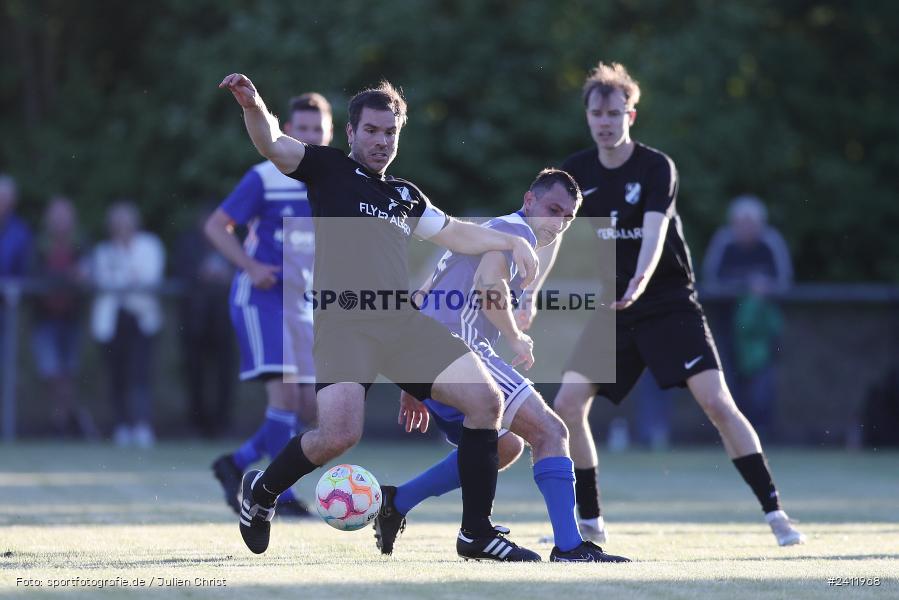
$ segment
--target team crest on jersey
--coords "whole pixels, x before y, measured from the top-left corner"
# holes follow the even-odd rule
[[[641,186],[640,182],[635,182],[631,183],[625,183],[625,199],[628,204],[635,205],[640,200]]]
[[[408,188],[404,186],[397,189],[399,193],[403,201],[411,202],[412,201],[410,193]]]

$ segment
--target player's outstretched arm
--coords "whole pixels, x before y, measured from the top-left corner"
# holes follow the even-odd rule
[[[649,211],[644,214],[643,227],[643,237],[634,277],[630,281],[627,289],[622,297],[611,305],[616,310],[622,310],[633,304],[642,294],[645,290],[657,266],[663,250],[669,221],[669,217],[665,213]]]
[[[249,78],[242,74],[234,73],[224,77],[218,88],[228,89],[243,109],[246,128],[258,152],[268,159],[282,172],[286,174],[294,173],[305,155],[305,145],[280,131],[277,120],[268,110],[260,95]]]
[[[527,241],[521,237],[504,233],[471,223],[450,219],[446,226],[438,233],[427,239],[454,252],[471,255],[478,255],[493,251],[511,251],[518,270],[523,279],[522,286],[527,287],[533,282],[537,275],[539,268],[539,260],[533,249]]]

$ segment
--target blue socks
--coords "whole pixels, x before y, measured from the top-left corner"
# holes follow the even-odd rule
[[[556,546],[562,551],[568,551],[580,545],[583,541],[578,531],[575,513],[575,480],[573,463],[569,457],[558,456],[545,458],[535,463],[533,469],[534,479],[544,498],[553,530]]]
[[[260,427],[232,456],[235,465],[242,471],[252,464],[258,461],[267,453],[271,459],[275,457],[291,438],[295,435],[296,424],[296,417],[293,412],[269,407],[266,412],[264,422]]]
[[[561,456],[544,458],[533,466],[534,479],[544,498],[553,529],[556,546],[563,551],[568,551],[580,545],[583,541],[578,530],[575,513],[575,482],[574,467],[571,458]],[[458,464],[458,453],[454,450],[443,459],[415,478],[398,487],[395,499],[396,509],[404,515],[417,505],[429,497],[441,495],[460,487]]]
[[[261,459],[264,453],[264,436],[265,428],[263,424],[239,449],[232,454],[233,461],[239,470],[244,471],[252,464]]]
[[[398,511],[404,515],[417,505],[429,497],[438,496],[461,487],[458,459],[458,452],[453,449],[441,462],[437,463],[413,479],[398,487],[395,499],[395,505]]]

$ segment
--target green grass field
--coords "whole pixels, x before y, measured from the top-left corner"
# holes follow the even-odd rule
[[[371,529],[344,534],[318,521],[274,523],[270,550],[260,557],[247,552],[237,530],[236,518],[225,506],[207,465],[222,446],[183,443],[163,445],[154,451],[120,451],[107,446],[25,444],[1,448],[0,455],[0,597],[64,597],[267,598],[603,598],[899,598],[899,454],[775,450],[770,457],[788,511],[799,520],[810,542],[801,547],[777,548],[752,496],[721,450],[606,455],[603,464],[604,506],[612,537],[606,549],[636,560],[627,565],[500,564],[463,563],[453,552],[460,505],[458,492],[430,501],[413,512],[393,558],[382,558],[375,548]],[[548,557],[551,547],[536,541],[551,530],[525,460],[500,476],[494,520],[512,527],[512,538]],[[401,481],[440,456],[446,447],[423,441],[389,445],[366,443],[344,458],[370,468],[383,484]],[[51,591],[52,580],[143,579],[146,587],[78,587]],[[880,586],[829,586],[828,578],[879,578]],[[196,579],[224,580],[225,586],[201,587]],[[317,477],[309,477],[298,488],[308,495]],[[171,586],[172,579],[185,580],[190,587]],[[26,586],[24,579],[42,583],[42,587]]]

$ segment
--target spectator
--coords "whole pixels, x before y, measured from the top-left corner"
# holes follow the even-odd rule
[[[198,211],[196,222],[180,236],[176,248],[174,275],[185,288],[180,303],[180,332],[182,343],[184,372],[189,397],[188,420],[192,427],[203,436],[214,437],[226,431],[230,424],[230,413],[233,401],[236,365],[234,344],[227,300],[233,272],[230,263],[211,246],[203,232],[204,223],[215,207]]]
[[[54,196],[45,211],[42,235],[38,239],[35,275],[43,280],[49,287],[46,293],[38,297],[35,306],[35,324],[32,333],[32,344],[38,373],[46,391],[45,395],[53,404],[50,416],[55,433],[62,435],[77,433],[90,440],[98,436],[91,414],[77,403],[75,383],[79,352],[81,303],[77,287],[80,281],[80,266],[83,250],[78,239],[76,212],[69,198]]]
[[[154,288],[162,282],[165,256],[163,245],[155,235],[139,230],[139,212],[133,203],[124,201],[112,205],[107,212],[108,240],[99,244],[93,254],[92,274],[97,290],[92,313],[92,332],[108,361],[110,394],[115,413],[114,442],[121,447],[133,444],[143,448],[150,447],[156,442],[151,423],[151,397],[150,382],[153,338],[162,327],[161,308]]]
[[[10,176],[0,174],[0,278],[23,277],[28,273],[32,247],[32,236],[30,230],[26,224],[14,214],[18,196],[15,180]]]
[[[724,336],[738,405],[763,438],[771,433],[776,395],[776,356],[783,327],[783,317],[772,297],[787,291],[792,284],[793,272],[791,258],[784,239],[777,230],[767,224],[767,210],[761,200],[754,196],[745,195],[735,198],[729,209],[729,224],[715,234],[707,252],[703,270],[706,290],[734,295],[737,299],[727,312],[729,336]]]
[[[11,345],[12,340],[6,338],[7,334],[11,337],[16,335],[15,331],[6,331],[14,328],[14,324],[6,324],[6,309],[7,295],[11,290],[4,285],[3,279],[23,277],[28,271],[31,252],[31,234],[28,226],[13,213],[17,202],[17,189],[14,179],[7,175],[0,174],[0,356],[5,361],[14,360],[14,351]],[[0,363],[0,383],[7,365]]]

